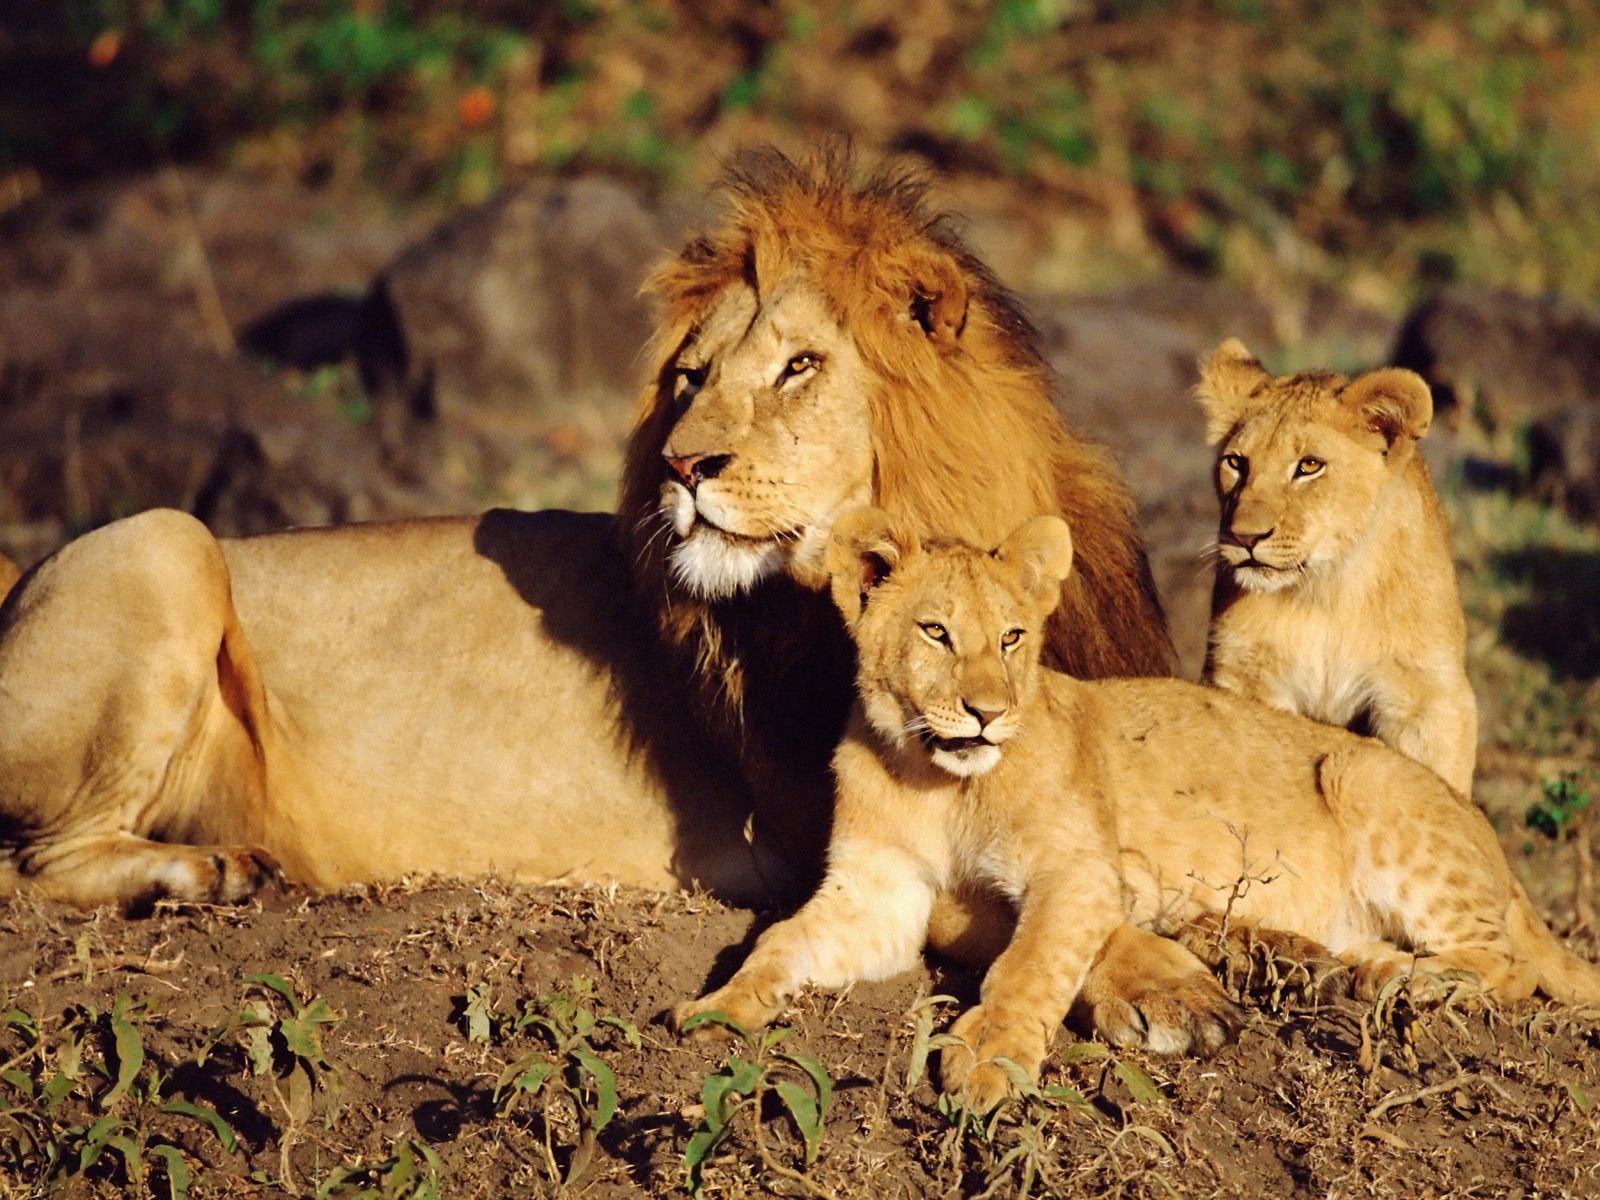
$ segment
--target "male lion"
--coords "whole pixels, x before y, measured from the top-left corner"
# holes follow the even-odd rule
[[[1465,636],[1448,526],[1416,443],[1432,421],[1431,393],[1419,375],[1398,368],[1373,371],[1354,378],[1318,370],[1273,378],[1237,339],[1228,339],[1203,363],[1198,396],[1208,418],[1208,439],[1217,450],[1216,484],[1221,502],[1218,563],[1205,679],[1215,685],[1334,725],[1363,728],[1435,772],[1464,795],[1470,795],[1476,748],[1476,704],[1464,666]]]
[[[822,587],[821,550],[836,513],[872,499],[917,528],[953,528],[981,541],[1041,509],[1066,514],[1080,531],[1083,568],[1067,585],[1045,654],[1053,664],[1089,676],[1163,671],[1171,653],[1123,485],[1108,457],[1062,425],[1027,321],[906,177],[883,172],[856,186],[839,155],[801,165],[767,151],[731,173],[729,218],[662,267],[651,284],[665,309],[624,474],[620,516],[551,512],[377,524],[220,541],[182,513],[153,511],[89,532],[38,567],[0,609],[0,874],[83,905],[246,896],[274,861],[290,880],[318,887],[418,873],[626,883],[660,889],[697,883],[729,898],[772,900],[817,878],[833,800],[827,763],[849,707],[852,651]],[[1108,1004],[1187,1041],[1184,982],[1108,971]]]
[[[817,893],[794,917],[767,929],[730,983],[674,1011],[679,1027],[716,1010],[749,1028],[770,1021],[803,983],[834,987],[910,967],[924,943],[937,894],[974,883],[1000,890],[1020,907],[1016,933],[983,981],[980,1004],[958,1019],[943,1059],[944,1083],[983,1111],[1013,1090],[1001,1057],[1034,1075],[1104,940],[1126,922],[1161,930],[1224,911],[1233,925],[1264,925],[1314,938],[1347,963],[1363,996],[1411,973],[1473,972],[1490,995],[1517,1000],[1537,988],[1566,1003],[1600,1003],[1600,970],[1570,955],[1533,912],[1485,819],[1431,772],[1375,741],[1175,678],[1084,682],[1039,667],[1045,627],[1073,558],[1068,526],[1054,515],[1031,519],[991,552],[954,540],[922,540],[882,511],[868,509],[837,521],[830,558],[833,595],[859,647],[859,699],[834,759],[838,796],[827,874]]]

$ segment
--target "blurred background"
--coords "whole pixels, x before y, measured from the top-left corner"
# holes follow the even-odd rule
[[[758,140],[799,152],[822,136],[850,136],[866,162],[890,154],[925,170],[977,249],[1022,296],[1039,325],[1069,420],[1113,445],[1138,495],[1154,564],[1189,673],[1203,646],[1215,504],[1190,390],[1196,355],[1233,333],[1278,369],[1406,364],[1428,375],[1439,407],[1428,449],[1456,528],[1485,738],[1482,799],[1518,828],[1528,796],[1563,814],[1594,787],[1600,730],[1600,12],[1589,0],[1100,0],[865,0],[827,4],[581,0],[390,3],[380,0],[22,0],[0,13],[0,548],[26,565],[94,524],[159,503],[189,508],[224,533],[507,504],[609,508],[650,314],[635,292],[650,263],[716,210],[706,192],[725,157]]]

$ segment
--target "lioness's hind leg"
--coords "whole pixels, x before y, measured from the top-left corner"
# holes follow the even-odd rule
[[[232,607],[229,579],[221,549],[203,525],[185,514],[157,510],[107,526],[74,541],[37,569],[7,601],[0,619],[0,837],[13,869],[0,876],[80,904],[133,903],[163,894],[191,899],[235,899],[258,885],[270,858],[246,844],[260,841],[265,782],[263,751],[265,701]]]
[[[1242,1022],[1242,1014],[1205,965],[1191,950],[1172,940],[1125,923],[1106,940],[1085,981],[1072,1011],[1113,1044],[1166,1054],[1211,1053],[1230,1040]]]

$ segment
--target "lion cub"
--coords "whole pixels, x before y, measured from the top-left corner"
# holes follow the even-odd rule
[[[698,1013],[720,1011],[748,1028],[769,1022],[806,982],[833,988],[906,970],[919,959],[936,893],[963,885],[996,888],[1019,908],[1016,932],[983,981],[980,1003],[957,1020],[942,1063],[945,1084],[978,1109],[989,1109],[1011,1090],[1002,1056],[1035,1075],[1102,942],[1127,922],[1162,931],[1229,905],[1228,921],[1296,931],[1321,942],[1353,968],[1358,989],[1369,995],[1391,978],[1412,972],[1472,971],[1492,994],[1516,999],[1539,987],[1566,1002],[1600,1002],[1600,970],[1569,956],[1516,888],[1489,824],[1432,773],[1377,742],[1220,691],[1168,678],[1083,682],[1040,668],[1041,630],[1070,568],[1072,539],[1059,517],[1035,517],[991,553],[957,542],[918,542],[874,509],[841,519],[828,552],[832,590],[859,649],[858,704],[833,762],[839,790],[827,874],[817,893],[796,915],[767,929],[731,982],[674,1013],[679,1025]]]
[[[1465,635],[1448,528],[1416,443],[1432,421],[1431,393],[1419,375],[1400,369],[1377,370],[1351,379],[1326,371],[1273,378],[1237,339],[1229,339],[1203,363],[1198,395],[1207,417],[1209,441],[1218,451],[1215,480],[1221,503],[1219,553],[1205,681],[1279,708],[1343,727],[1360,727],[1434,771],[1464,796],[1471,793],[1477,734],[1476,704],[1464,667]]]

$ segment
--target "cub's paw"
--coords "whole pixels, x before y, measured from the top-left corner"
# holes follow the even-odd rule
[[[940,1074],[945,1091],[958,1095],[971,1112],[988,1113],[1003,1101],[1019,1094],[1017,1078],[996,1060],[1007,1059],[1031,1082],[1036,1082],[1046,1049],[1045,1040],[1033,1024],[1008,1019],[979,1004],[962,1015],[948,1031],[959,1042],[945,1046],[940,1055]]]
[[[725,1040],[738,1036],[736,1031],[720,1021],[708,1020],[695,1023],[692,1028],[687,1028],[694,1017],[718,1012],[741,1031],[754,1032],[767,1024],[781,1011],[780,1007],[766,1003],[751,989],[739,986],[737,979],[699,999],[683,1002],[673,1008],[670,1015],[671,1028],[679,1034],[704,1043]]]
[[[1199,958],[1178,942],[1126,925],[1109,939],[1084,984],[1073,1012],[1112,1045],[1164,1054],[1210,1054],[1231,1039],[1243,1021],[1243,1014]]]

